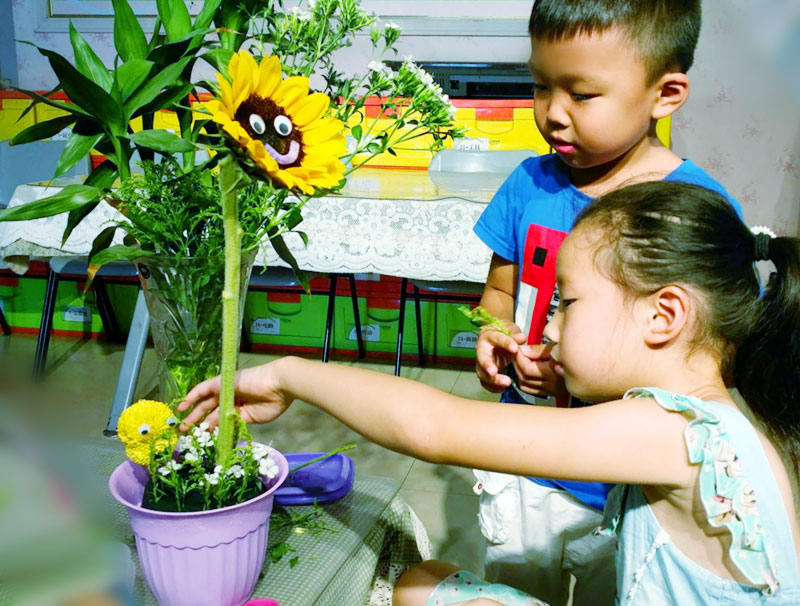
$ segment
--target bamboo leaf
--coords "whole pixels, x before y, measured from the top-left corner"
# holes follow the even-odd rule
[[[74,128],[66,146],[59,159],[55,172],[54,177],[60,176],[75,166],[79,161],[87,156],[91,150],[103,136],[102,133],[90,135],[85,135],[78,133]]]
[[[152,149],[161,153],[178,153],[194,151],[195,147],[192,143],[166,130],[142,130],[128,138],[137,145]]]
[[[121,102],[125,102],[145,81],[154,65],[151,61],[140,59],[134,59],[119,66],[115,71],[115,75],[116,83],[119,89],[120,97]]]
[[[84,38],[77,30],[70,20],[69,29],[70,39],[74,53],[75,59],[75,67],[84,75],[99,85],[106,91],[110,91],[112,82],[112,78],[109,71]]]
[[[205,1],[201,10],[195,19],[194,26],[194,30],[199,30],[204,31],[208,29],[211,24],[218,9],[223,0],[205,0]]]
[[[35,91],[30,91],[14,87],[14,89],[27,95],[34,99],[34,103],[42,103],[62,110],[76,116],[87,118],[95,118],[81,108],[71,103],[66,103],[50,99],[50,98]],[[27,107],[31,108],[34,104],[32,104]],[[29,108],[26,108],[26,112],[23,112],[23,114],[27,112]]]
[[[147,44],[144,32],[127,0],[112,0],[114,11],[114,28],[113,35],[115,48],[124,62],[134,59],[144,59],[147,54]]]
[[[207,62],[218,72],[226,76],[228,75],[227,69],[231,58],[234,54],[232,50],[224,48],[214,48],[203,54],[201,58]]]
[[[118,227],[115,224],[104,229],[95,237],[88,257],[89,261],[88,276],[90,282],[102,266],[102,264],[98,264],[95,259],[103,251],[109,249],[113,240],[116,231]]]
[[[102,194],[102,190],[90,186],[73,184],[65,187],[59,192],[51,196],[23,205],[0,210],[0,221],[13,221],[28,220],[52,216],[73,210],[94,202],[98,200]]]
[[[124,132],[126,126],[122,116],[121,107],[111,95],[78,71],[62,56],[46,49],[38,48],[39,52],[47,57],[65,92],[72,102],[110,127],[114,132]]]
[[[167,88],[152,101],[140,107],[133,113],[132,117],[136,117],[140,115],[145,116],[153,113],[161,109],[169,108],[178,101],[187,97],[194,87],[193,83],[186,83],[186,84]]]
[[[89,263],[99,267],[113,261],[133,261],[146,255],[139,249],[121,245],[115,245],[104,249],[98,252],[89,259]]]
[[[68,115],[59,117],[32,125],[14,136],[11,141],[11,145],[17,145],[37,141],[51,137],[74,123],[77,118],[73,115]]]
[[[153,77],[148,80],[128,99],[124,105],[124,112],[127,117],[133,116],[138,109],[154,100],[162,90],[176,83],[190,58],[184,58],[178,62],[162,70]]]
[[[164,25],[169,40],[172,41],[182,38],[191,32],[192,28],[191,18],[188,10],[183,0],[157,0],[157,5],[158,13]]]
[[[276,235],[276,230],[272,230],[268,233],[269,241],[280,258],[289,265],[306,293],[310,295],[310,288],[307,275],[300,269],[295,258],[289,249],[281,235]]]

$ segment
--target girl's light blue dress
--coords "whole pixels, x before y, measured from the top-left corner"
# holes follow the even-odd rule
[[[701,400],[653,388],[636,388],[626,393],[625,398],[650,397],[667,410],[684,413],[692,417],[685,434],[690,462],[701,466],[699,477],[700,495],[709,525],[727,528],[731,537],[730,560],[753,585],[746,585],[719,577],[691,560],[674,545],[653,514],[641,489],[634,485],[618,485],[609,496],[602,532],[617,533],[617,604],[621,606],[753,606],[800,606],[800,577],[791,528],[780,492],[757,434],[745,416],[729,405]],[[427,606],[443,606],[478,597],[494,598],[507,606],[519,606],[539,603],[521,593],[501,585],[492,585],[462,571],[447,578],[435,589]]]
[[[726,527],[731,536],[730,559],[754,587],[719,577],[692,561],[676,547],[658,523],[639,486],[618,486],[614,490],[606,508],[606,526],[618,532],[617,563],[617,603],[623,606],[719,605],[734,606],[760,604],[772,606],[800,606],[800,579],[791,528],[781,495],[758,436],[749,421],[737,410],[729,405],[705,401],[652,388],[629,390],[625,397],[653,397],[664,409],[693,415],[685,434],[690,461],[701,466],[699,477],[700,494],[708,523],[715,527]]]

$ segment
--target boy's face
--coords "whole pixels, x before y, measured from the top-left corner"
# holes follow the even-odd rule
[[[658,80],[648,87],[645,65],[635,53],[631,43],[615,28],[598,34],[580,34],[572,38],[554,42],[531,39],[530,68],[534,83],[534,109],[536,124],[543,136],[567,165],[575,169],[589,168],[602,165],[621,157],[647,136],[651,125],[652,113],[659,96],[660,86]]]

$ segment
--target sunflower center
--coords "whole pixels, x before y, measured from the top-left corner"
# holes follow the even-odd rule
[[[245,130],[252,139],[262,141],[267,151],[278,163],[283,168],[300,165],[304,155],[302,136],[300,132],[293,124],[284,109],[272,100],[255,95],[251,95],[240,104],[235,113],[234,118]]]

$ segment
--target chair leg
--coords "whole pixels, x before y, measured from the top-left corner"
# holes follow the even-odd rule
[[[141,287],[138,292],[134,313],[119,372],[107,424],[103,433],[107,436],[116,435],[118,421],[121,414],[132,402],[147,341],[149,331],[150,317],[147,309],[143,292]]]
[[[102,277],[96,275],[92,283],[92,288],[95,295],[95,299],[98,310],[106,336],[107,340],[114,343],[118,343],[122,341],[122,336],[121,331],[109,299],[105,283]]]
[[[336,292],[337,278],[339,277],[333,273],[330,276],[330,286],[329,291],[327,315],[324,338],[323,349],[323,353],[322,362],[328,362],[334,311]]]
[[[348,274],[348,278],[350,285],[351,299],[353,307],[354,320],[358,350],[358,359],[363,359],[365,356],[365,348],[363,338],[357,294],[355,278],[353,273]]]
[[[400,376],[403,341],[403,337],[405,314],[406,293],[408,280],[406,278],[402,278],[401,285],[400,302],[399,317],[395,364],[395,376]]]
[[[2,309],[0,309],[0,326],[2,329],[3,336],[7,336],[11,334],[11,330],[6,318],[4,314]]]
[[[36,382],[43,380],[46,363],[55,305],[58,285],[58,275],[50,268],[48,268],[45,296],[40,323],[40,327],[39,332],[34,360],[33,379]]]
[[[413,285],[413,290],[415,302],[415,310],[418,347],[418,362],[420,366],[424,366],[423,335],[422,327],[420,295],[419,288],[415,285]]]

